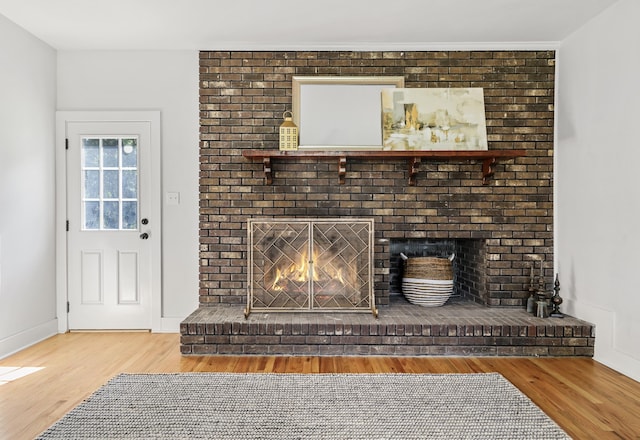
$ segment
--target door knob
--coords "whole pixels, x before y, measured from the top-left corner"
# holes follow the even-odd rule
[[[141,219],[141,224],[143,225],[147,225],[149,222],[150,221],[146,218],[142,218],[144,219]]]
[[[140,233],[140,238],[144,240],[148,239],[149,238],[149,234],[145,232],[141,234]]]

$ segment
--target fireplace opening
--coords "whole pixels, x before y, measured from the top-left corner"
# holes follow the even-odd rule
[[[357,310],[369,310],[377,314],[373,292],[373,219],[253,219],[248,221],[248,295],[246,315],[252,310],[270,311]]]
[[[486,277],[487,273],[486,264],[486,240],[482,239],[406,239],[390,239],[389,252],[390,256],[389,283],[389,296],[402,296],[402,281],[405,264],[401,254],[411,257],[435,257],[446,258],[455,253],[452,266],[453,274],[453,293],[450,298],[464,299],[483,304],[487,304],[488,296]]]

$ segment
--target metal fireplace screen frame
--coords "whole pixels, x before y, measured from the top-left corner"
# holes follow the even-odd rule
[[[249,219],[248,224],[248,293],[245,318],[253,311],[371,311],[377,318],[378,312],[375,303],[373,282],[374,219]]]

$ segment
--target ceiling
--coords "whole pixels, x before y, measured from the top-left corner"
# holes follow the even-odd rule
[[[528,45],[553,46],[618,0],[285,0],[0,0],[0,13],[58,50],[345,50],[369,49],[386,50],[410,50],[464,47],[491,47],[508,48]]]

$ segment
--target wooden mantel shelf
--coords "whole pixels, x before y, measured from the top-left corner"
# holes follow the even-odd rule
[[[338,175],[340,184],[345,184],[346,164],[348,158],[363,160],[385,160],[404,159],[408,160],[409,180],[409,185],[415,185],[417,172],[420,164],[423,160],[446,161],[482,161],[483,184],[489,184],[489,179],[494,173],[495,166],[499,160],[506,160],[527,155],[526,150],[489,150],[457,151],[437,151],[433,150],[423,151],[309,151],[300,150],[296,151],[264,150],[245,150],[242,155],[249,160],[262,161],[267,184],[272,184],[273,180],[272,165],[272,159],[332,159],[338,161]]]

